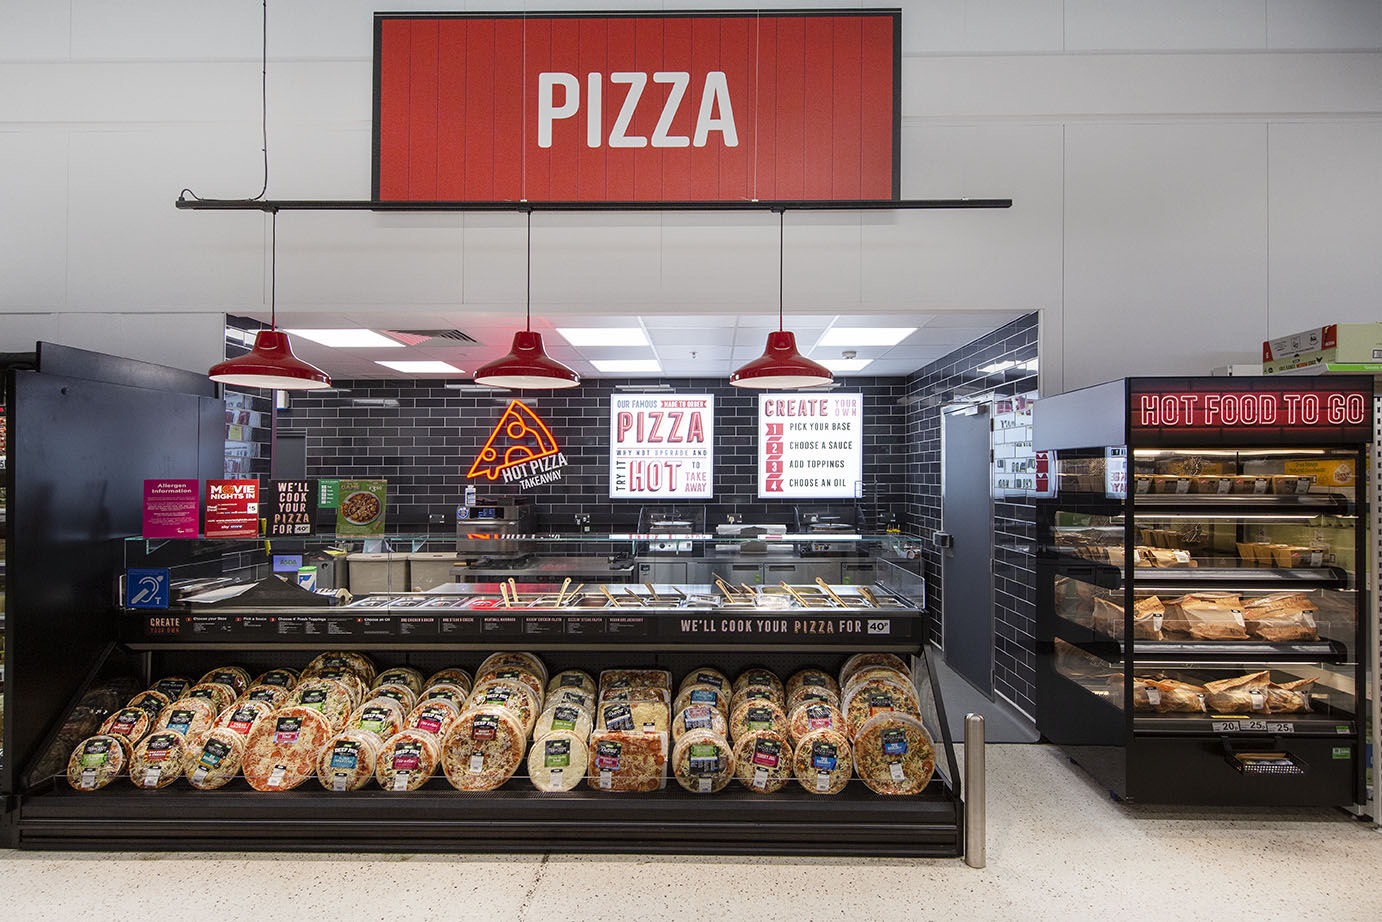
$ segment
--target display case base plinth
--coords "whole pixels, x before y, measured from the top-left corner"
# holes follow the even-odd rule
[[[620,795],[581,790],[558,795],[506,788],[489,794],[461,794],[435,782],[411,795],[369,791],[341,795],[305,789],[277,794],[238,790],[201,792],[179,787],[156,792],[108,789],[90,795],[56,789],[24,799],[18,817],[18,845],[26,849],[222,851],[623,853],[705,855],[817,855],[909,857],[960,857],[964,851],[961,804],[938,782],[918,797],[886,798],[861,789],[826,798],[788,789],[768,796],[733,790],[705,796],[670,789],[650,794]]]

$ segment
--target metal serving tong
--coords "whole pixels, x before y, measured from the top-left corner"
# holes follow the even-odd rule
[[[837,594],[823,578],[817,577],[815,580],[816,584],[840,607],[848,607],[846,602]]]

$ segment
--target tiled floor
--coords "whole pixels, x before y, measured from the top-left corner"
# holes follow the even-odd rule
[[[1097,920],[1101,922],[1140,920],[1370,920],[1382,915],[1382,833],[1333,810],[1209,810],[1119,806],[1054,749],[1039,745],[990,746],[988,868],[974,871],[959,861],[665,857],[212,855],[0,853],[0,920],[140,919],[173,915],[185,919],[514,920],[793,920]]]

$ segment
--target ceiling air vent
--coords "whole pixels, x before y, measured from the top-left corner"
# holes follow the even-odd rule
[[[461,331],[452,329],[424,329],[420,330],[386,330],[385,332],[410,346],[414,346],[433,339],[442,339],[465,344],[477,344],[478,341]]]

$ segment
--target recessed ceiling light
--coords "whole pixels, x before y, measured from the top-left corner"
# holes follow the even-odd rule
[[[570,345],[578,347],[603,346],[620,347],[649,346],[649,342],[643,329],[636,327],[627,328],[558,328],[557,331]]]
[[[873,359],[859,359],[817,359],[820,363],[835,373],[856,372],[862,369],[871,363]]]
[[[619,360],[592,360],[591,364],[599,371],[605,373],[660,373],[662,369],[658,360],[654,359],[621,359]]]
[[[906,328],[881,328],[867,327],[851,328],[833,327],[824,333],[817,346],[847,347],[868,346],[895,346],[915,331],[916,327]]]
[[[346,329],[287,329],[287,333],[331,347],[340,348],[402,348],[405,344],[369,329],[357,328]]]
[[[1017,366],[1016,361],[1004,360],[984,366],[979,369],[980,373],[989,374],[995,374]]]
[[[379,361],[375,363],[401,372],[419,374],[463,374],[462,369],[457,368],[446,362],[438,361]]]

